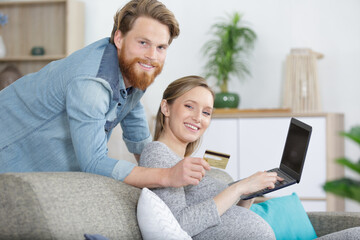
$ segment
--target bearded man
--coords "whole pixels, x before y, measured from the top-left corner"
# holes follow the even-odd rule
[[[129,151],[133,153],[137,161],[143,148],[151,139],[145,113],[140,101],[146,89],[161,71],[165,60],[167,50],[173,39],[179,35],[179,25],[172,12],[156,0],[132,0],[116,13],[111,38],[102,39],[80,50],[61,60],[52,62],[38,72],[24,76],[0,92],[0,173],[11,172],[54,171],[80,171],[104,175],[138,187],[176,187],[199,183],[209,166],[202,158],[185,158],[174,167],[167,169],[145,168],[137,166],[129,161],[113,159],[107,156],[107,144],[113,128],[120,123],[123,131],[123,138]]]

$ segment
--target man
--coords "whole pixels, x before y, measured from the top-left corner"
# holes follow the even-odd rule
[[[156,0],[132,0],[121,9],[114,17],[114,27],[110,39],[102,39],[76,52],[64,59],[50,63],[38,72],[24,76],[0,92],[0,172],[59,171],[83,171],[108,176],[138,187],[179,186],[198,183],[204,175],[209,166],[202,158],[186,158],[170,169],[154,169],[138,167],[128,161],[111,159],[107,155],[107,142],[114,127],[120,123],[123,130],[123,138],[129,151],[135,154],[137,161],[145,144],[151,141],[151,138],[143,107],[139,101],[146,89],[161,71],[165,60],[167,48],[179,33],[179,26],[172,12]]]

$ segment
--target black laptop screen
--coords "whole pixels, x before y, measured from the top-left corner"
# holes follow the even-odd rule
[[[284,149],[281,165],[284,165],[289,168],[296,172],[297,174],[301,174],[303,166],[304,159],[306,155],[308,144],[309,138],[312,131],[307,129],[300,126],[293,122],[291,122],[287,138]]]

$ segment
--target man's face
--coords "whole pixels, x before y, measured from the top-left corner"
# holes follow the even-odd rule
[[[133,27],[124,37],[119,30],[115,35],[115,44],[118,49],[119,64],[125,83],[126,87],[132,86],[144,90],[152,83],[157,75],[161,72],[166,56],[170,34],[167,26],[151,18],[145,17],[139,17],[134,23]]]

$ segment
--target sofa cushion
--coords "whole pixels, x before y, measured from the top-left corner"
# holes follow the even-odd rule
[[[182,228],[168,207],[157,195],[147,188],[143,188],[138,203],[137,209],[137,213],[138,223],[144,240],[157,239],[177,239],[190,240],[191,238]]]
[[[334,232],[343,230],[348,228],[359,227],[360,225],[360,212],[307,212],[309,218],[315,230],[318,237],[320,237]]]
[[[0,174],[0,239],[83,239],[85,234],[100,234],[110,239],[141,239],[141,234],[138,227],[136,217],[136,206],[141,190],[110,178],[93,174],[77,172],[46,173],[10,173]]]
[[[312,239],[317,238],[315,231],[296,193],[293,193],[292,195],[281,197],[271,199],[264,202],[252,205],[250,209],[259,215],[266,220],[273,229],[277,240],[286,239]]]

